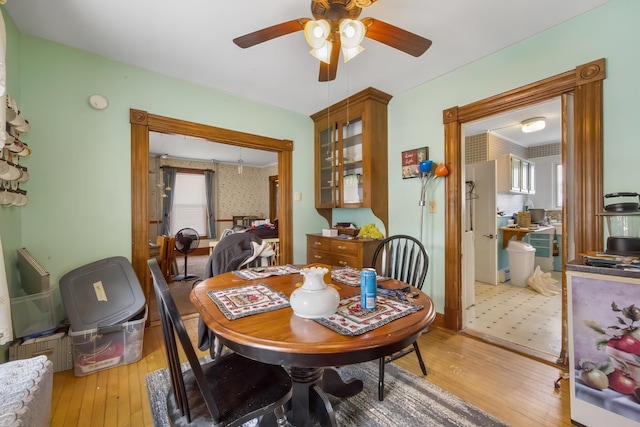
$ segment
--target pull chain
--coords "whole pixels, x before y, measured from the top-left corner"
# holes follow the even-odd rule
[[[345,65],[346,77],[346,84],[347,88],[346,92],[347,98],[347,107],[346,105],[347,113],[347,121],[346,123],[347,129],[350,125],[349,104],[349,67]]]
[[[327,130],[331,129],[329,136],[329,140],[327,146],[327,155],[333,156],[333,149],[332,151],[334,140],[334,130],[333,132],[334,127],[331,123],[330,116],[330,92],[329,83],[327,80]]]

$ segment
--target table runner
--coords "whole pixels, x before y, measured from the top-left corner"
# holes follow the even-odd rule
[[[271,276],[277,276],[298,273],[299,269],[294,266],[290,265],[281,265],[283,266],[278,266],[258,267],[243,269],[233,271],[234,274],[239,277],[246,280],[253,280],[265,278]]]
[[[341,300],[336,313],[330,316],[313,320],[343,335],[359,335],[384,325],[394,320],[415,312],[423,308],[421,305],[406,301],[400,301],[396,299],[378,296],[375,310],[366,310],[361,307],[360,302],[360,295],[356,295]]]
[[[271,311],[290,306],[289,301],[283,293],[276,292],[264,284],[254,284],[220,290],[216,291],[212,290],[207,291],[207,295],[211,298],[221,311],[229,320],[233,320],[255,314]]]
[[[360,276],[361,270],[351,267],[346,267],[336,268],[332,269],[331,275],[333,280],[353,287],[360,286]],[[389,278],[377,274],[376,278],[377,282],[389,280]]]

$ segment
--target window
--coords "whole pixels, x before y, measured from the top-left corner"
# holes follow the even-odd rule
[[[562,209],[563,203],[563,164],[556,164],[554,170],[554,180],[555,184],[554,189],[554,196],[555,206]]]
[[[171,232],[174,236],[181,228],[193,228],[201,235],[207,236],[206,216],[207,212],[206,203],[204,174],[200,173],[185,173],[177,172],[174,192],[174,197],[171,215]]]

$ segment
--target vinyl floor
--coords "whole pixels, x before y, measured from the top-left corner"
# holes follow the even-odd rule
[[[560,356],[562,335],[562,297],[560,293],[554,296],[544,296],[528,287],[524,288],[510,285],[509,283],[500,283],[496,286],[479,282],[475,282],[475,304],[467,309],[466,328],[553,356]],[[560,280],[560,272],[552,272],[552,279]]]

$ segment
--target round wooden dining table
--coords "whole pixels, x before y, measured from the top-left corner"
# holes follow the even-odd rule
[[[297,427],[311,425],[317,420],[322,425],[336,425],[335,415],[327,394],[338,397],[348,397],[359,393],[363,387],[362,381],[357,379],[344,381],[332,367],[355,364],[380,358],[410,346],[429,326],[435,317],[435,309],[432,301],[427,295],[415,288],[412,300],[424,308],[356,336],[343,335],[313,320],[299,317],[288,307],[229,320],[218,307],[207,292],[254,284],[263,284],[288,298],[304,278],[299,274],[278,275],[254,280],[245,280],[230,272],[201,281],[193,289],[189,297],[204,322],[226,347],[246,357],[266,363],[284,366],[289,370],[293,384],[293,395],[288,416],[291,423]],[[360,288],[334,282],[341,298],[359,294]],[[394,280],[388,280],[381,283],[388,289],[406,288],[407,284]],[[371,400],[372,406],[378,401]]]

